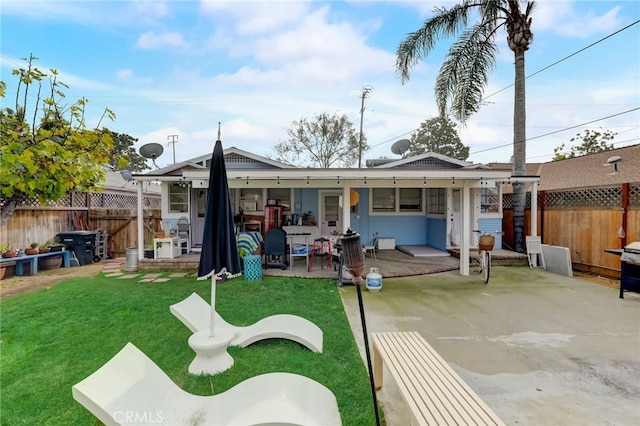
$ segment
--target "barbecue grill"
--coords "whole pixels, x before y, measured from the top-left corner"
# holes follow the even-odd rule
[[[636,241],[625,246],[623,250],[617,249],[610,249],[605,251],[612,254],[616,254],[620,255],[621,265],[620,292],[618,297],[623,298],[624,290],[629,291],[640,292],[640,241]]]

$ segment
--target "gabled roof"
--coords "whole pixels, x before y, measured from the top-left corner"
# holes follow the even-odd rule
[[[377,168],[409,168],[436,169],[459,168],[465,168],[473,165],[471,163],[453,158],[440,154],[432,152],[428,152],[423,154],[402,159],[375,166]]]
[[[223,150],[225,161],[225,166],[229,169],[253,169],[270,168],[285,169],[292,168],[292,166],[258,155],[245,151],[235,147],[231,147]],[[188,170],[208,169],[208,165],[211,159],[211,154],[206,154],[185,161],[179,162],[144,174],[147,175],[159,176],[176,175],[181,175],[183,171]]]
[[[540,173],[540,167],[545,163],[526,163],[525,168],[525,175],[530,176],[538,176]],[[488,163],[487,166],[494,170],[507,170],[511,171],[513,167],[513,163]]]
[[[540,190],[553,190],[586,187],[593,187],[615,185],[619,185],[623,183],[635,183],[640,182],[640,144],[572,158],[544,163],[540,170]],[[617,166],[617,173],[613,173],[615,168],[606,161],[613,156],[619,156],[621,160]]]

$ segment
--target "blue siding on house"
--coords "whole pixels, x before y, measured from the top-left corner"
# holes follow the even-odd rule
[[[446,237],[446,220],[443,218],[426,218],[427,228],[427,245],[434,247],[441,250],[445,251],[447,250]]]
[[[480,218],[478,221],[478,229],[483,233],[487,233],[494,236],[496,238],[495,242],[494,249],[502,249],[502,235],[494,233],[497,231],[502,231],[502,219],[498,218]]]

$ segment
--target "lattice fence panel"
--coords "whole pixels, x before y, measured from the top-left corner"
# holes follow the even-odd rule
[[[562,208],[585,207],[617,207],[621,206],[622,200],[622,187],[601,187],[599,188],[578,189],[567,191],[560,191],[546,192],[545,200],[546,204],[545,208]]]
[[[630,206],[639,207],[640,207],[640,184],[635,185],[631,184],[630,187],[629,192],[630,190],[629,202]]]
[[[503,194],[503,210],[512,209],[513,209],[513,194],[508,193],[510,194]],[[531,193],[527,192],[526,197],[525,208],[530,210],[531,206]],[[541,195],[538,191],[537,196],[538,205],[540,208],[541,204]]]

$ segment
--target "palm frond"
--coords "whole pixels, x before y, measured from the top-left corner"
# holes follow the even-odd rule
[[[449,102],[453,113],[456,119],[463,122],[477,110],[490,72],[495,66],[495,57],[498,50],[495,41],[495,22],[484,21],[473,26],[463,33],[457,42],[452,45],[441,67],[436,81],[435,90],[436,101],[442,116],[446,115]]]
[[[451,36],[456,36],[460,31],[466,27],[469,14],[473,5],[466,2],[459,4],[448,10],[443,8],[437,8],[433,17],[425,21],[422,27],[416,31],[410,33],[402,40],[397,49],[396,71],[400,76],[403,83],[409,80],[410,72],[413,66],[424,59],[433,49],[436,43],[439,39]]]

